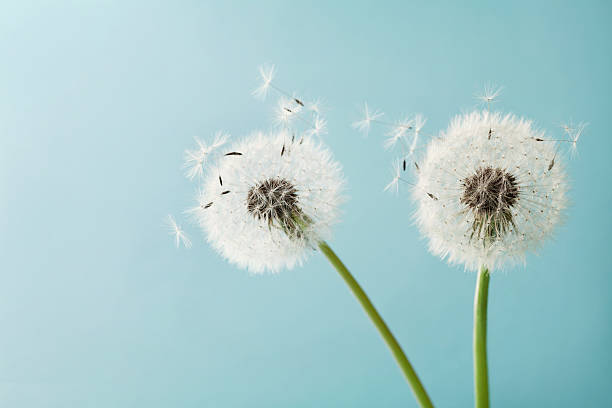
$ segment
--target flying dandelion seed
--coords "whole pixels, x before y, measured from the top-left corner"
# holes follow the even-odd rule
[[[390,191],[396,193],[400,192],[399,191],[399,182],[401,179],[402,165],[399,160],[398,160],[393,163],[392,172],[393,176],[391,182],[385,186],[384,191]]]
[[[231,262],[252,272],[277,271],[283,268],[289,269],[301,263],[318,243],[330,236],[330,228],[338,219],[344,183],[339,164],[333,160],[330,152],[320,144],[308,137],[292,141],[288,131],[279,131],[271,134],[256,133],[232,146],[229,150],[242,153],[241,155],[221,156],[216,164],[217,172],[205,175],[198,206],[191,210],[207,235],[208,240],[219,253]],[[223,185],[219,183],[218,174],[222,175]]]
[[[418,204],[416,215],[421,231],[429,238],[431,252],[474,271],[485,264],[490,270],[525,260],[525,253],[538,249],[545,240],[551,236],[556,225],[560,222],[566,205],[567,180],[562,164],[554,161],[557,156],[555,145],[536,141],[545,139],[543,132],[534,129],[530,121],[510,115],[477,111],[454,118],[446,132],[429,143],[424,159],[420,162],[414,196]],[[491,125],[495,130],[493,137],[488,136]]]
[[[314,120],[312,127],[311,127],[305,131],[305,135],[310,136],[317,136],[319,137],[324,135],[327,134],[327,121],[321,117],[317,116]]]
[[[270,87],[272,86],[272,82],[274,78],[276,71],[275,66],[270,64],[271,65],[263,65],[259,67],[260,84],[252,93],[256,98],[264,100],[269,92]]]
[[[580,138],[584,132],[585,128],[589,124],[582,122],[580,124],[574,125],[570,123],[568,124],[564,124],[562,127],[566,135],[567,140],[570,144],[570,151],[573,157],[577,152],[577,145]],[[566,141],[564,140],[560,140],[561,142]]]
[[[185,233],[177,223],[172,215],[168,215],[166,221],[169,230],[169,234],[175,237],[175,242],[177,249],[182,243],[185,248],[191,248],[192,246],[191,240],[189,239]]]
[[[361,132],[366,136],[368,135],[372,122],[377,120],[384,115],[384,113],[376,110],[376,111],[371,112],[366,102],[364,108],[362,112],[363,119],[355,122],[352,124],[353,128],[354,128]]]
[[[426,122],[426,120],[422,114],[416,114],[413,121],[414,125],[413,139],[408,152],[408,156],[413,156],[416,149],[420,133]]]
[[[278,101],[275,112],[275,121],[277,125],[284,127],[290,127],[293,123],[296,118],[299,118],[299,115],[303,108],[303,106],[295,102],[297,98],[291,97],[281,96]]]
[[[494,84],[487,84],[484,89],[484,93],[476,96],[477,99],[484,103],[489,107],[491,103],[495,102],[498,97],[503,89],[503,87],[492,85]]]
[[[390,149],[396,146],[399,141],[404,140],[406,136],[409,131],[413,130],[414,126],[414,119],[405,118],[405,119],[398,121],[395,125],[391,127],[388,133],[387,132],[388,138],[384,142],[384,149]]]
[[[204,171],[205,160],[216,150],[225,144],[230,136],[222,132],[216,132],[213,142],[209,145],[197,138],[194,139],[198,147],[193,150],[186,150],[184,156],[184,168],[187,169],[185,174],[188,179],[192,180],[195,178],[202,178]]]

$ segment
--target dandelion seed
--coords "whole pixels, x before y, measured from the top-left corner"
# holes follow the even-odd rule
[[[192,244],[190,240],[185,233],[177,223],[172,215],[168,215],[166,220],[169,230],[170,235],[174,236],[177,249],[181,243],[187,248],[191,248]]]
[[[576,125],[571,124],[565,124],[562,126],[564,130],[571,145],[571,149],[570,150],[573,156],[577,153],[577,144],[585,129],[588,124],[583,122]]]
[[[231,146],[232,150],[243,153],[240,160],[219,157],[217,172],[206,175],[203,182],[203,190],[198,200],[200,204],[192,211],[214,248],[229,261],[256,273],[290,268],[302,263],[316,244],[330,235],[331,226],[338,220],[339,206],[343,200],[341,194],[344,184],[339,164],[332,159],[330,152],[310,137],[303,137],[300,144],[291,145],[290,154],[279,155],[284,144],[292,138],[288,131],[283,130],[270,134],[257,133]],[[217,174],[223,174],[223,188],[219,184]]]
[[[312,127],[308,129],[305,133],[308,136],[319,136],[319,137],[325,134],[327,134],[327,121],[321,117],[317,116],[314,120]]]
[[[414,129],[414,120],[406,118],[399,121],[391,128],[387,134],[389,137],[385,140],[384,145],[384,149],[390,149],[394,147],[399,141],[405,138],[408,132]]]
[[[397,194],[399,191],[399,182],[401,178],[401,170],[400,163],[401,162],[397,161],[393,163],[392,171],[393,177],[391,181],[384,189],[384,191],[389,191],[393,192]]]
[[[318,99],[317,100],[309,102],[307,105],[307,109],[315,114],[315,115],[320,116],[322,113],[322,107],[321,109],[322,101]]]
[[[193,150],[186,150],[184,156],[184,167],[187,168],[186,177],[192,180],[197,177],[202,177],[204,170],[204,164],[207,157],[220,147],[226,143],[229,137],[226,133],[221,132],[217,132],[211,145],[208,145],[203,141],[198,138],[194,138],[198,148]]]
[[[534,129],[530,121],[510,115],[477,111],[456,117],[445,132],[430,141],[425,157],[419,164],[418,181],[413,193],[418,205],[416,216],[420,229],[429,239],[431,252],[473,270],[485,264],[490,270],[524,260],[526,252],[536,250],[550,236],[561,219],[566,205],[567,180],[563,168],[558,161],[551,161],[555,156],[555,145],[548,143],[539,143],[536,139],[545,139],[543,132]],[[488,139],[488,131],[493,126],[496,137]]]
[[[365,102],[364,107],[362,114],[363,120],[357,121],[352,124],[353,128],[354,128],[363,133],[367,136],[370,130],[371,122],[377,120],[384,115],[382,112],[376,111],[370,112],[368,105]]]
[[[289,127],[294,119],[297,117],[303,108],[303,107],[295,102],[293,98],[285,97],[287,96],[281,96],[277,103],[277,107],[275,111],[275,122],[279,125],[285,127]]]
[[[489,104],[495,101],[497,97],[501,94],[503,87],[496,86],[492,84],[485,85],[484,93],[475,97],[482,102],[487,104],[489,107]]]
[[[264,100],[266,97],[272,84],[272,81],[275,75],[276,70],[274,65],[263,65],[259,67],[260,82],[261,81],[260,85],[253,91],[253,96],[260,99]]]
[[[414,118],[414,133],[412,142],[409,151],[409,156],[413,156],[417,145],[420,132],[424,126],[426,122],[426,120],[421,114],[417,114]]]

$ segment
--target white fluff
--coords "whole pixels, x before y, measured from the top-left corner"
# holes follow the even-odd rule
[[[565,173],[556,150],[556,143],[547,142],[543,132],[535,129],[530,121],[511,115],[475,111],[471,113],[455,117],[446,131],[429,143],[424,159],[419,165],[416,184],[413,193],[418,205],[416,219],[421,231],[429,240],[430,251],[453,263],[465,265],[466,269],[476,270],[482,265],[495,269],[523,261],[526,253],[538,249],[544,240],[551,236],[567,204],[566,193],[568,187]],[[464,190],[463,181],[475,173],[477,169],[487,166],[502,169],[515,177],[518,188],[518,200],[509,208],[514,223],[508,231],[488,241],[471,236],[476,213],[460,200]]]
[[[175,244],[178,249],[181,243],[187,248],[191,248],[192,244],[189,238],[182,229],[177,223],[172,215],[167,215],[166,222],[168,229],[169,234],[173,236],[175,240]]]
[[[333,160],[330,151],[310,137],[293,138],[291,133],[283,130],[268,134],[257,132],[227,148],[227,153],[241,153],[221,156],[215,165],[215,171],[209,171],[204,177],[202,191],[199,198],[200,205],[193,210],[211,245],[229,261],[254,273],[290,268],[302,263],[319,240],[327,239],[330,234],[330,226],[338,220],[344,182],[339,164]],[[257,219],[247,208],[247,197],[251,188],[271,178],[281,178],[293,184],[297,191],[299,208],[310,220],[300,238],[290,238],[282,229],[269,225],[266,220]]]

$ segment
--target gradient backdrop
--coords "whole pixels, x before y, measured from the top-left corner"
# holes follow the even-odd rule
[[[591,122],[576,157],[567,164],[573,188],[567,222],[537,256],[530,256],[526,266],[493,275],[491,284],[489,345],[492,401],[495,407],[612,407],[611,207],[612,9],[608,2],[525,2],[493,6],[487,2],[412,4],[405,2],[218,2],[3,2],[0,10],[0,407],[408,407],[417,406],[391,355],[341,279],[318,253],[304,267],[274,275],[252,276],[227,264],[205,244],[197,227],[188,224],[180,212],[193,204],[195,186],[182,177],[182,153],[196,135],[205,137],[222,128],[237,136],[270,126],[270,104],[252,99],[258,64],[271,61],[280,68],[277,83],[308,98],[324,98],[330,130],[327,141],[346,171],[350,198],[331,244],[354,272],[396,334],[439,408],[472,405],[472,300],[476,276],[431,257],[410,218],[413,206],[406,194],[395,197],[381,191],[389,177],[391,154],[382,150],[382,128],[363,139],[350,126],[364,100],[385,111],[390,119],[418,111],[428,116],[427,132],[443,130],[454,114],[475,107],[474,95],[490,80],[506,87],[497,107],[536,119],[537,124],[560,136],[559,124],[569,119]],[[192,250],[176,249],[162,222],[169,212],[180,218],[195,242]]]

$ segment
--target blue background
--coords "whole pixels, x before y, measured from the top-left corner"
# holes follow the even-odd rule
[[[375,129],[366,140],[350,127],[364,99],[393,118],[417,111],[429,117],[426,132],[444,129],[453,115],[476,106],[473,96],[490,80],[506,87],[497,108],[534,118],[539,125],[560,136],[559,124],[569,119],[591,122],[576,158],[568,162],[572,188],[567,222],[537,256],[529,256],[526,267],[495,274],[491,281],[489,341],[492,402],[497,407],[535,406],[542,407],[612,406],[612,314],[610,257],[612,146],[610,131],[612,52],[611,8],[607,2],[517,2],[495,6],[487,2],[412,4],[405,2],[284,2],[222,2],[1,2],[0,12],[0,405],[4,407],[289,407],[406,407],[417,406],[390,354],[342,280],[318,253],[304,267],[274,275],[252,276],[225,263],[205,242],[195,226],[186,224],[180,212],[193,204],[195,186],[182,176],[182,153],[195,136],[207,137],[220,128],[237,136],[270,126],[270,105],[251,98],[259,64],[273,61],[279,68],[277,83],[308,98],[325,98],[330,131],[326,140],[345,169],[350,199],[331,243],[361,282],[399,339],[438,407],[464,407],[472,404],[471,329],[475,275],[431,257],[411,220],[413,205],[406,194],[395,197],[381,191],[389,178],[391,154],[382,150],[383,129]],[[162,222],[168,212],[182,219],[195,243],[192,250],[176,249]]]

